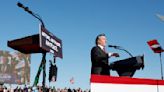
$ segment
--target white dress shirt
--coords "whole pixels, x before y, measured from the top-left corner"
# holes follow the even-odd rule
[[[105,47],[101,45],[97,45],[104,51],[104,49]],[[112,52],[108,52],[108,56],[111,57],[113,53]]]

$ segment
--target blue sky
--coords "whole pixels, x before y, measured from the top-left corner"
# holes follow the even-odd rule
[[[57,59],[58,73],[58,79],[56,83],[51,83],[50,85],[54,85],[61,88],[68,87],[75,88],[80,87],[84,89],[90,88],[89,83],[91,63],[90,58],[90,52],[91,48],[95,45],[94,42],[96,36],[101,33],[105,33],[108,39],[108,44],[114,44],[119,45],[125,48],[129,51],[135,56],[144,54],[145,58],[145,66],[144,70],[137,71],[134,77],[160,79],[160,65],[159,58],[158,54],[154,54],[148,46],[146,42],[152,39],[157,39],[164,48],[164,22],[160,21],[155,15],[157,13],[164,15],[164,0],[1,0],[0,7],[0,21],[0,50],[15,51],[7,46],[7,41],[10,40],[30,35],[37,34],[39,31],[39,21],[34,18],[30,15],[18,7],[17,7],[16,3],[19,1],[30,8],[33,11],[41,16],[45,23],[46,28],[55,35],[60,38],[63,42],[63,59]],[[41,60],[41,54],[33,54],[31,61],[31,85],[32,85]],[[124,52],[112,49],[113,48],[107,48],[108,51],[117,52],[120,54],[120,58],[111,58],[110,62],[130,57]],[[69,81],[73,76],[75,80],[75,84],[71,85]],[[52,55],[47,53],[47,62],[52,59]],[[117,75],[113,70],[110,75],[117,76]],[[47,63],[47,74],[49,70],[49,63]],[[42,74],[40,80],[39,84],[43,83],[42,82]],[[48,79],[48,73],[47,76],[47,85],[49,85]],[[164,56],[161,58],[164,59]]]

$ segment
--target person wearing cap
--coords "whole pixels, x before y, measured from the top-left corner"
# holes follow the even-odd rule
[[[110,71],[109,71],[110,69],[108,59],[111,57],[119,57],[119,54],[117,53],[112,53],[106,52],[105,47],[107,43],[107,40],[105,34],[99,34],[96,38],[95,42],[96,46],[94,46],[91,50],[91,64],[92,62],[91,70],[91,74],[106,75],[110,75]]]

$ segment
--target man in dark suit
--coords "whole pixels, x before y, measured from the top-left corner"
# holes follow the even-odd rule
[[[93,47],[91,51],[91,61],[92,63],[91,74],[107,75],[111,75],[110,74],[109,68],[110,69],[108,62],[108,58],[113,57],[111,56],[119,57],[119,54],[115,53],[108,53],[105,51],[105,47],[107,42],[107,40],[105,36],[105,34],[101,34],[97,36],[95,41],[96,45],[96,46]]]

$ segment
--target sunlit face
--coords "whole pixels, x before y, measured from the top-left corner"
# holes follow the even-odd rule
[[[105,47],[107,43],[107,40],[105,36],[100,36],[98,40],[98,44]]]

